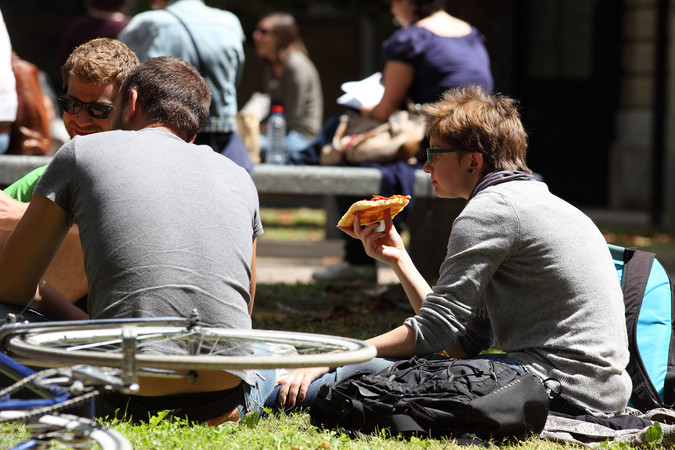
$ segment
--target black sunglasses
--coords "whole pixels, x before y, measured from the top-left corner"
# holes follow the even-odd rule
[[[59,104],[62,109],[69,114],[77,114],[84,108],[90,117],[97,119],[107,119],[110,115],[113,109],[113,105],[111,104],[94,102],[86,103],[70,97],[64,96],[59,96],[58,101]]]

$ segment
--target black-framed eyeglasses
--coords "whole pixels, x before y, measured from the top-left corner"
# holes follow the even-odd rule
[[[451,149],[447,148],[427,148],[426,151],[427,157],[427,161],[430,163],[434,162],[433,161],[433,155],[436,154],[449,153],[453,153],[460,152],[460,150]]]
[[[69,114],[77,114],[84,108],[90,117],[97,119],[107,119],[110,115],[113,109],[113,105],[111,104],[95,102],[86,103],[74,98],[66,96],[59,96],[58,101],[59,104],[62,109]]]

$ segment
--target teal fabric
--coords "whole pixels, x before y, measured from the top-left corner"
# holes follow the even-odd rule
[[[652,270],[648,280],[641,310],[638,318],[637,333],[637,342],[641,354],[645,355],[643,362],[648,374],[662,399],[663,397],[665,380],[668,366],[670,339],[672,328],[671,319],[672,315],[670,298],[671,294],[670,281],[664,268],[658,261],[654,260]]]

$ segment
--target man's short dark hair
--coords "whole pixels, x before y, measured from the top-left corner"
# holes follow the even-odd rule
[[[161,125],[170,129],[183,139],[189,141],[195,136],[202,126],[207,116],[211,99],[211,93],[208,85],[204,79],[194,67],[180,58],[164,56],[150,59],[138,65],[135,69],[131,71],[122,85],[119,94],[123,108],[128,102],[129,92],[134,89],[138,94],[138,101],[146,118],[152,123]]]

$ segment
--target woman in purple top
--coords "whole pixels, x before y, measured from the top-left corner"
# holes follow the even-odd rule
[[[391,113],[399,109],[408,98],[417,103],[437,102],[445,90],[474,83],[481,86],[489,93],[493,88],[493,81],[490,69],[490,62],[482,34],[468,23],[452,16],[444,11],[444,0],[391,0],[391,12],[395,19],[401,26],[383,45],[383,51],[386,61],[383,73],[384,94],[379,104],[371,108],[363,108],[361,113],[385,121]]]
[[[439,17],[439,23],[448,19],[450,24],[456,24],[457,34],[465,32],[468,26],[468,34],[454,35],[451,25],[447,28],[440,26],[446,31],[445,35],[437,34],[430,29],[416,24],[400,29],[384,43],[383,52],[388,62],[387,69],[391,69],[395,78],[403,79],[412,68],[412,79],[408,91],[408,96],[418,103],[427,103],[437,101],[441,93],[450,88],[470,84],[479,84],[487,91],[491,91],[493,86],[488,55],[484,45],[484,38],[479,31],[465,23],[455,19],[441,10],[431,17]]]
[[[490,69],[490,62],[483,35],[468,23],[452,16],[444,11],[445,0],[391,0],[391,12],[401,28],[383,43],[383,51],[386,61],[383,71],[382,81],[384,88],[383,96],[377,105],[360,109],[362,114],[383,121],[387,120],[390,114],[405,107],[408,100],[418,104],[436,102],[446,90],[467,85],[479,85],[490,94],[493,89],[493,80]],[[358,241],[349,238],[345,243],[345,259],[341,262],[313,273],[314,280],[329,282],[354,280],[376,281],[377,273],[374,260],[366,255]],[[414,168],[402,160],[387,164],[362,164],[379,168],[383,173],[383,183],[379,195],[411,194],[414,183]],[[404,213],[397,216],[394,222],[399,230],[404,226],[407,215],[411,213],[413,204],[409,204]],[[344,213],[352,202],[361,198],[338,197],[338,206]],[[327,125],[322,132],[331,138],[335,129]]]

